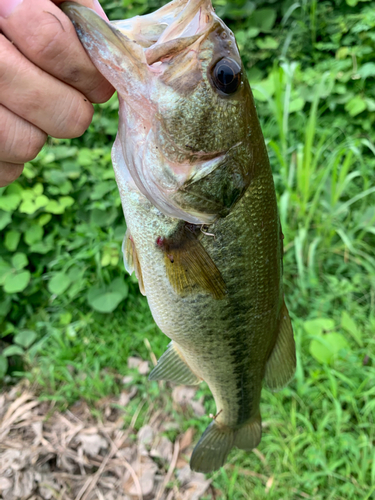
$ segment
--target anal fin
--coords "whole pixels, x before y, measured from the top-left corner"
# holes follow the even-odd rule
[[[123,255],[124,263],[125,268],[130,275],[134,272],[138,280],[140,290],[143,295],[147,295],[145,293],[142,272],[134,242],[129,230],[127,228],[124,238],[122,246]]]
[[[157,365],[151,372],[149,376],[149,380],[163,380],[173,382],[178,384],[193,385],[199,384],[202,380],[195,374],[192,371],[182,356],[175,344],[172,341],[165,352],[158,361]]]
[[[265,376],[264,378],[266,386],[272,391],[276,391],[287,385],[289,381],[293,378],[296,366],[296,358],[295,345],[292,326],[287,307],[283,301],[280,317],[279,330],[275,345],[266,363]]]

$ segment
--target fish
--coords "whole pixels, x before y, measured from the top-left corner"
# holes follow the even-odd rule
[[[124,261],[127,272],[136,274],[141,292],[146,296],[155,322],[171,342],[150,374],[149,380],[164,380],[179,384],[196,385],[205,380],[215,400],[216,413],[194,448],[190,462],[191,470],[207,473],[217,470],[224,465],[233,446],[248,451],[258,446],[262,433],[260,402],[263,383],[272,391],[281,390],[293,377],[297,365],[292,325],[284,298],[282,276],[283,240],[272,173],[254,101],[233,33],[216,14],[210,0],[174,0],[152,14],[108,23],[91,10],[71,2],[63,3],[63,9],[72,21],[83,45],[95,65],[117,90],[119,99],[119,129],[112,151],[112,161],[127,226],[123,245]]]

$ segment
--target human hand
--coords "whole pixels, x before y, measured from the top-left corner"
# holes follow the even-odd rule
[[[0,188],[16,180],[22,172],[24,163],[34,158],[43,146],[48,135],[58,138],[73,138],[82,135],[91,122],[93,111],[92,103],[106,102],[115,90],[95,68],[79,41],[72,24],[68,18],[55,4],[60,4],[65,0],[0,0]],[[106,17],[97,0],[75,0],[79,3],[93,9],[104,18]]]

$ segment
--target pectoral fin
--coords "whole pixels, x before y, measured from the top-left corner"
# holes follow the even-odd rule
[[[183,358],[180,352],[173,342],[171,342],[168,347],[168,348],[158,361],[157,365],[151,372],[149,376],[149,380],[163,380],[173,382],[178,384],[193,385],[199,384],[201,380],[198,376],[193,373]]]
[[[296,358],[295,345],[292,326],[287,307],[284,301],[281,311],[278,336],[274,347],[268,360],[266,365],[264,381],[268,388],[273,391],[277,391],[286,385],[292,378],[294,374],[296,366]]]
[[[143,295],[146,295],[144,289],[143,276],[134,242],[128,229],[127,230],[123,242],[122,246],[123,256],[125,268],[130,275],[134,272],[138,280],[140,290]]]
[[[176,235],[169,239],[161,238],[159,247],[164,251],[164,257],[167,275],[170,282],[176,293],[182,296],[192,293],[194,289],[200,289],[210,294],[216,299],[224,299],[226,292],[226,286],[222,276],[219,270],[199,240],[195,230],[188,229],[188,225],[185,225]]]

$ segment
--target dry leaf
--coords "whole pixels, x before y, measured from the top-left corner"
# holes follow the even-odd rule
[[[189,447],[191,445],[193,437],[195,433],[195,430],[191,427],[185,432],[180,440],[180,451],[182,451]]]
[[[9,500],[56,500],[72,500],[77,498],[88,500],[137,500],[141,489],[144,500],[153,500],[161,493],[161,500],[196,500],[206,493],[206,481],[191,471],[184,457],[190,453],[193,429],[189,429],[175,446],[167,437],[162,436],[163,429],[173,429],[180,433],[179,425],[167,414],[150,410],[150,425],[143,426],[134,441],[130,429],[123,429],[124,421],[121,415],[121,404],[125,405],[135,393],[135,388],[124,391],[120,398],[108,397],[102,401],[100,420],[94,417],[87,403],[80,401],[64,413],[54,412],[52,403],[40,403],[32,393],[24,393],[20,396],[20,390],[12,388],[10,392],[3,394],[1,413],[8,418],[1,423],[3,436],[0,448],[0,497]],[[185,404],[193,400],[195,392],[182,387],[182,392],[177,392],[177,399]],[[185,451],[171,470],[170,465],[178,457],[172,453],[180,445]],[[175,483],[177,472],[180,477],[180,487],[171,489],[166,481]],[[116,418],[106,409],[116,407]],[[176,470],[175,465],[186,474]]]
[[[268,493],[272,487],[274,482],[274,476],[273,476],[269,477],[269,478],[266,483],[265,493]]]
[[[31,423],[31,427],[35,435],[35,438],[33,443],[35,446],[39,444],[41,441],[43,437],[42,433],[43,427],[43,423],[40,421],[36,422]]]
[[[14,499],[28,498],[32,494],[34,487],[34,475],[32,470],[26,470],[24,471],[16,471],[14,476],[14,480],[12,494]]]
[[[136,394],[137,392],[137,387],[133,386],[129,392],[126,391],[122,391],[119,398],[118,403],[121,406],[125,407]]]
[[[198,401],[194,401],[193,399],[197,391],[197,388],[184,386],[178,386],[173,389],[172,394],[173,401],[179,405],[185,408],[189,406],[193,409],[194,413],[198,416],[202,416],[205,414],[205,410],[203,406],[203,396]]]
[[[151,471],[145,471],[139,479],[140,484],[142,493],[143,496],[147,496],[152,492],[154,488],[155,476],[155,472]],[[133,482],[128,491],[129,494],[133,496],[137,495],[137,489]]]
[[[0,477],[0,492],[9,489],[12,485],[12,481],[9,479],[5,477]]]
[[[192,476],[193,472],[190,468],[189,465],[187,465],[181,469],[177,471],[177,476],[179,481],[181,485],[184,485],[191,481],[190,480]]]
[[[203,495],[206,491],[210,485],[211,481],[206,479],[204,474],[200,473],[193,472],[191,471],[190,477],[188,482],[187,487],[182,496],[182,500],[199,500]]]
[[[129,375],[128,376],[124,376],[122,380],[122,382],[124,385],[128,385],[133,382],[134,378],[133,376]]]
[[[131,355],[128,359],[128,367],[129,369],[133,369],[138,368],[141,363],[142,363],[142,359],[137,357],[133,357]]]
[[[147,445],[151,445],[152,442],[154,437],[154,431],[150,425],[144,425],[138,432],[138,443],[141,444]]]
[[[139,364],[138,368],[138,372],[142,375],[146,375],[150,370],[149,366],[149,362],[147,361],[143,361]]]
[[[160,458],[166,463],[170,463],[172,459],[173,451],[173,444],[169,439],[163,436],[158,438],[154,441],[152,449],[150,451],[150,457],[156,457]]]
[[[188,463],[184,458],[180,457],[179,457],[176,464],[176,469],[183,469],[186,465],[187,467]]]
[[[35,477],[39,484],[39,492],[43,499],[48,500],[52,499],[59,498],[59,492],[60,488],[58,483],[53,478],[52,474],[36,474]]]
[[[2,394],[0,394],[0,416],[2,415],[5,405],[5,396]]]
[[[186,406],[190,404],[196,392],[196,388],[184,386],[179,385],[181,386],[177,386],[173,389],[172,394],[173,401],[177,403],[182,406]]]
[[[92,434],[94,435],[79,433],[77,439],[82,445],[83,450],[85,454],[90,456],[94,456],[98,455],[101,449],[105,450],[108,448],[108,444],[106,440],[102,436],[98,434]]]
[[[200,417],[204,415],[205,415],[205,409],[203,405],[203,397],[196,401],[191,401],[190,403],[196,416]]]

